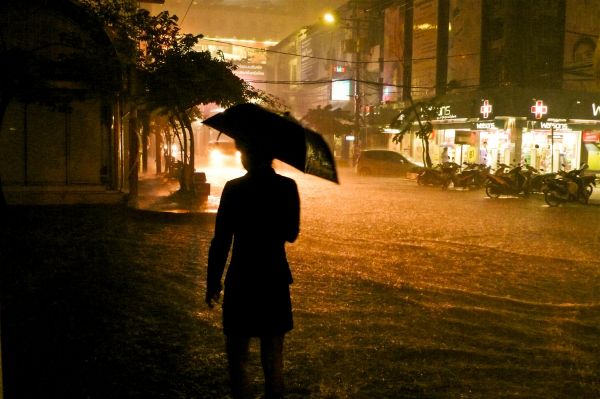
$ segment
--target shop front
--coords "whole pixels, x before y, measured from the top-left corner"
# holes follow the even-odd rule
[[[573,130],[568,123],[558,122],[545,122],[529,121],[529,126],[522,133],[522,144],[521,148],[522,154],[521,160],[539,170],[546,171],[569,170],[579,167],[581,160],[581,131]]]
[[[434,129],[430,142],[430,153],[433,164],[449,160],[459,163],[467,162],[485,164],[495,170],[499,164],[513,165],[525,163],[545,172],[576,169],[583,162],[588,163],[590,172],[600,173],[600,93],[595,100],[593,93],[564,92],[555,90],[497,89],[485,92],[481,91],[456,95],[448,95],[441,99],[439,119],[432,121]],[[413,151],[419,151],[423,146],[415,141]]]
[[[598,130],[587,130],[582,132],[583,150],[583,155],[587,162],[589,167],[589,170],[595,173],[600,173],[600,128],[595,128]]]
[[[510,164],[514,150],[514,146],[511,142],[511,130],[506,128],[506,120],[463,123],[453,128],[446,125],[434,125],[437,139],[433,144],[432,159],[439,163],[449,160],[459,164],[468,163],[476,163],[494,167],[501,163]]]

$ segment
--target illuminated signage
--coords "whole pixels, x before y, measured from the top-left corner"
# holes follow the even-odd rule
[[[600,132],[596,132],[584,131],[583,134],[582,138],[583,142],[591,142],[593,143],[600,142]]]
[[[592,103],[592,108],[593,116],[595,117],[600,115],[600,105],[596,105],[595,103]]]
[[[476,129],[480,130],[495,129],[496,127],[494,122],[476,122],[475,126],[476,128]]]
[[[485,120],[486,119],[488,118],[490,113],[492,113],[492,105],[491,103],[490,105],[488,100],[484,100],[483,104],[480,108],[480,112]]]
[[[340,80],[338,81],[332,81],[331,90],[332,88],[331,99],[333,101],[350,101],[350,92],[351,86],[349,80]]]
[[[569,130],[569,126],[565,123],[547,122],[540,122],[540,125],[542,129],[546,129],[563,130]]]
[[[456,144],[465,145],[470,145],[474,144],[475,140],[475,135],[476,133],[468,131],[456,131],[455,134],[455,139],[454,143]]]
[[[451,108],[448,104],[447,106],[440,106],[438,110],[438,119],[455,119],[458,117],[452,113]]]
[[[542,100],[537,100],[534,106],[531,106],[531,113],[533,113],[534,114],[536,119],[542,119],[543,116],[548,113],[548,107],[544,104]]]
[[[333,71],[336,73],[345,73],[347,71],[347,67],[345,66],[343,66],[337,65],[333,67]]]

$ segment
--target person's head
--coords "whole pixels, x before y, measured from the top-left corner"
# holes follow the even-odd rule
[[[255,170],[264,168],[271,167],[274,157],[269,150],[267,150],[264,146],[256,145],[250,145],[236,140],[236,148],[240,151],[242,164],[247,171]]]

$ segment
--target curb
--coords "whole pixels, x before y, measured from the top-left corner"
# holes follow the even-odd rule
[[[127,210],[133,215],[137,217],[151,217],[157,219],[161,219],[165,221],[192,221],[211,222],[215,220],[216,216],[216,212],[197,212],[186,209],[176,209],[165,211],[141,208],[130,206],[126,206]]]

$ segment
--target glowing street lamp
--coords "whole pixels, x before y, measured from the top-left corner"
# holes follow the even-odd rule
[[[336,22],[336,18],[334,14],[330,12],[328,12],[323,15],[323,21],[327,24],[333,24]]]

